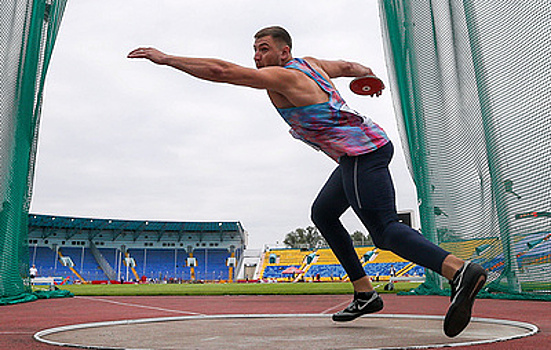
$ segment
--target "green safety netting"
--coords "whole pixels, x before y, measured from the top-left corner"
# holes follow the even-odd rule
[[[489,272],[489,281],[484,292],[519,297],[551,299],[551,58],[551,8],[549,0],[462,0],[430,1],[406,0],[380,0],[383,34],[399,127],[410,169],[417,187],[423,235],[461,258],[481,263]],[[447,287],[447,281],[430,272],[418,293],[442,293]]]
[[[383,28],[398,118],[412,173],[418,189],[423,235],[460,257],[481,263],[489,272],[490,279],[486,291],[513,296],[549,296],[551,289],[551,169],[550,154],[551,138],[550,95],[551,9],[547,0],[502,0],[498,3],[482,0],[432,1],[380,0]],[[0,218],[0,304],[34,299],[28,277],[27,227],[42,94],[46,72],[66,0],[8,0],[3,2],[0,17],[1,86],[0,93],[0,192],[2,199]],[[439,276],[430,273],[421,291],[441,294],[445,285]]]
[[[0,167],[0,194],[2,202],[0,212],[0,304],[27,301],[37,299],[37,295],[32,293],[29,279],[28,224],[28,215],[32,186],[42,94],[46,72],[61,19],[67,0],[4,0],[0,14]]]

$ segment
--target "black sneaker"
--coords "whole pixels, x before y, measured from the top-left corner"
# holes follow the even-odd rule
[[[377,312],[383,309],[383,299],[374,291],[372,292],[360,293],[354,292],[354,298],[347,308],[339,312],[332,315],[332,320],[338,322],[344,322],[351,321],[365,314]]]
[[[456,273],[452,281],[450,281],[452,293],[451,296],[451,303],[444,320],[444,333],[449,337],[454,337],[461,333],[466,328],[470,321],[472,308],[473,304],[478,293],[485,283],[487,278],[487,274],[483,267],[475,263],[465,262],[464,266]]]

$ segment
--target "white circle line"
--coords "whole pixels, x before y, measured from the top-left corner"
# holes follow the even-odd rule
[[[137,319],[99,322],[70,325],[42,330],[34,334],[33,338],[38,341],[52,345],[87,349],[110,350],[153,350],[144,348],[128,348],[62,343],[42,338],[48,335],[66,331],[117,325],[125,325],[188,320],[256,318],[328,318],[332,315],[324,314],[223,314],[221,315],[201,315],[166,317]],[[482,340],[471,341],[458,343],[451,343],[424,345],[397,347],[373,348],[359,348],[353,350],[384,350],[421,349],[466,346],[493,343],[522,338],[534,335],[539,332],[539,328],[535,325],[529,323],[518,321],[498,319],[473,317],[470,322],[476,322],[493,324],[506,325],[526,329],[527,333]],[[363,318],[426,319],[433,320],[443,320],[444,316],[428,315],[394,314],[373,314],[361,316]]]

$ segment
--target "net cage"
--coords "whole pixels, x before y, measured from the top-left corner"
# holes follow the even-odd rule
[[[379,0],[384,42],[398,124],[410,170],[417,188],[423,234],[432,241],[461,258],[479,263],[488,271],[489,277],[485,290],[510,295],[549,298],[551,291],[551,107],[551,55],[551,6],[548,0],[462,0],[435,1],[405,0]],[[438,294],[448,288],[447,281],[431,272],[420,290]]]
[[[0,195],[2,199],[0,214],[0,304],[32,300],[37,298],[37,294],[32,293],[29,279],[28,216],[32,188],[42,94],[46,72],[66,1],[62,0],[6,0],[1,3],[0,22],[0,52],[1,56],[0,69]]]
[[[551,290],[551,205],[550,162],[551,130],[550,95],[551,9],[548,0],[501,0],[493,2],[482,0],[447,1],[379,0],[382,18],[383,33],[399,125],[411,172],[417,186],[423,235],[459,257],[481,263],[489,272],[488,290],[515,294],[549,294]],[[47,68],[67,0],[4,0],[0,14],[0,193],[2,200],[0,215],[0,304],[32,299],[28,269],[28,212],[32,187],[42,93]],[[445,287],[445,281],[435,274],[429,274],[424,289],[436,293]]]

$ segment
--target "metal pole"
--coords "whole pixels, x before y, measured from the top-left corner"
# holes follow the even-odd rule
[[[122,251],[119,250],[118,259],[118,269],[117,280],[120,281],[121,271],[121,263],[122,255]]]
[[[37,244],[35,244],[34,249],[32,264],[32,265],[36,265],[35,264],[37,249]]]
[[[82,274],[83,270],[84,253],[84,248],[85,248],[83,245],[81,255],[80,273]]]
[[[507,278],[508,286],[516,292],[522,292],[522,288],[518,277],[518,265],[512,244],[512,237],[513,230],[511,227],[509,208],[507,202],[506,194],[503,188],[505,178],[502,173],[505,162],[501,154],[500,149],[506,145],[501,145],[496,137],[498,130],[495,125],[494,118],[497,113],[487,97],[488,85],[489,80],[483,60],[478,57],[473,57],[473,63],[476,80],[476,85],[479,99],[486,150],[486,156],[490,179],[490,184],[492,192],[493,209],[497,217],[497,221],[499,229],[499,236],[503,251],[505,265],[501,276]],[[481,36],[476,27],[471,21],[466,21],[472,52],[480,52],[481,45],[479,40]],[[476,12],[472,5],[465,3],[465,18]]]
[[[146,275],[146,271],[147,255],[147,248],[144,248],[144,252],[143,269],[143,274],[141,275],[145,276]]]
[[[56,272],[57,268],[58,256],[58,252],[59,248],[56,244],[55,246],[55,250],[54,263],[54,273]]]
[[[175,248],[174,261],[174,277],[177,278],[177,248]]]

